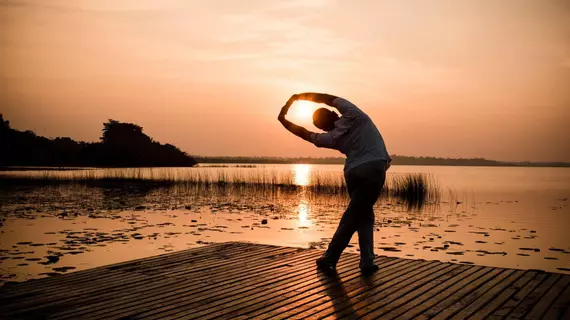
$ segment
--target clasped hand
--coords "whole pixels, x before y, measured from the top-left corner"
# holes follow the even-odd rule
[[[293,94],[282,108],[280,114],[279,112],[278,120],[281,121],[285,119],[285,115],[286,115],[291,105],[298,99],[298,95],[297,94]]]

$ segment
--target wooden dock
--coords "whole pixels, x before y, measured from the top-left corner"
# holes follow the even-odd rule
[[[358,254],[344,254],[338,266],[339,277],[328,277],[315,269],[315,259],[323,252],[315,250],[242,243],[221,243],[72,273],[61,276],[5,285],[0,290],[0,319],[262,319],[270,318],[289,319],[303,318],[392,319],[570,319],[570,276],[554,273],[497,268],[378,256],[376,262],[382,269],[371,277],[362,276],[358,268]]]

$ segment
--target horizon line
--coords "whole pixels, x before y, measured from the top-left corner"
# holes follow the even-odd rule
[[[497,160],[480,157],[463,158],[463,157],[456,158],[452,157],[421,156],[411,156],[395,154],[390,154],[391,157],[423,158],[428,158],[440,160],[479,160],[495,162],[500,163],[518,163],[541,164],[566,164],[570,165],[570,162],[560,161],[540,161],[518,160]],[[345,160],[345,157],[340,156],[338,157],[329,157],[297,156],[222,156],[218,155],[214,156],[209,156],[193,154],[187,153],[191,156],[195,158],[230,158],[253,159],[313,159],[317,160],[319,159],[323,160],[324,159]]]

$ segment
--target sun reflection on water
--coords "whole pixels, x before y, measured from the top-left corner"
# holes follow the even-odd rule
[[[311,183],[310,182],[311,165],[307,164],[296,164],[293,166],[294,178],[294,182],[296,185],[303,186],[307,186]]]
[[[298,227],[307,228],[309,228],[312,224],[312,222],[309,216],[310,216],[310,206],[308,202],[304,200],[302,200],[298,207],[298,218],[297,223]]]

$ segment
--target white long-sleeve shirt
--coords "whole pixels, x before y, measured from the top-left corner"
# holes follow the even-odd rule
[[[311,141],[318,147],[334,149],[339,151],[347,156],[345,164],[344,171],[348,171],[358,165],[377,160],[383,160],[389,163],[391,159],[388,153],[383,139],[379,131],[368,115],[367,115],[356,106],[349,101],[342,98],[336,98],[331,104],[342,114],[341,118],[334,123],[335,128],[329,132],[323,133],[311,133]]]

